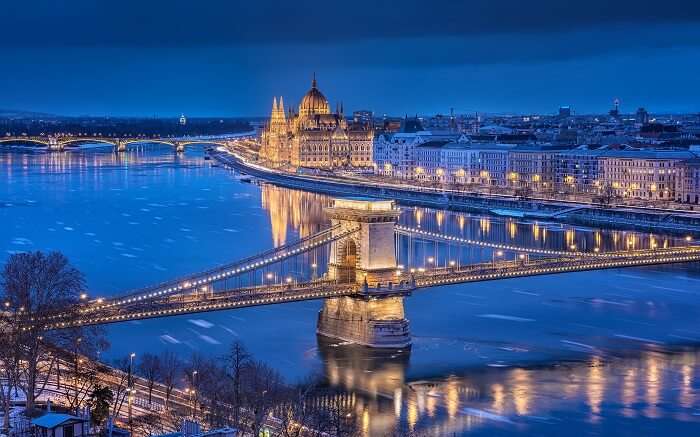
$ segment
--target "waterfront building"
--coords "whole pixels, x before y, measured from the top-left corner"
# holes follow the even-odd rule
[[[685,161],[680,166],[677,181],[678,186],[676,192],[676,200],[683,203],[700,204],[700,157],[696,157]]]
[[[600,157],[603,151],[599,150],[590,150],[586,148],[578,148],[556,152],[554,159],[553,165],[554,175],[554,188],[561,191],[568,191],[580,193],[595,193],[601,188],[601,174]]]
[[[548,190],[553,187],[555,179],[555,155],[564,148],[563,147],[549,144],[542,145],[538,144],[528,144],[524,145],[519,145],[509,150],[508,158],[508,167],[505,181],[505,185],[512,188],[527,188],[535,191]]]
[[[477,174],[478,183],[489,186],[500,187],[505,187],[507,184],[508,162],[508,156],[510,151],[517,146],[509,144],[494,144],[486,143],[484,144],[474,145],[474,148],[479,151],[478,160],[472,163],[471,174]]]
[[[460,138],[460,134],[436,132],[424,130],[420,120],[416,118],[405,117],[401,123],[400,131],[395,133],[380,133],[375,138],[373,148],[375,168],[377,174],[405,179],[413,179],[417,173],[421,173],[420,165],[415,164],[418,160],[416,148],[421,144],[431,141],[454,141]]]
[[[450,141],[444,140],[433,140],[421,144],[416,147],[416,155],[418,164],[415,169],[414,179],[425,181],[431,181],[443,183],[448,182],[449,176],[445,171],[442,160],[443,148]]]
[[[345,117],[342,104],[337,107],[335,112],[331,112],[329,102],[318,88],[314,77],[310,90],[303,97],[296,112],[285,109],[283,99],[274,99],[270,119],[261,136],[260,157],[275,166],[285,166],[324,169],[331,169],[341,167],[371,167],[374,131],[371,124],[349,124]]]
[[[694,153],[688,151],[643,150],[611,150],[606,152],[601,156],[603,175],[603,186],[610,186],[618,196],[625,198],[634,198],[653,201],[657,200],[670,201],[678,198],[677,188],[683,162],[695,157]]]

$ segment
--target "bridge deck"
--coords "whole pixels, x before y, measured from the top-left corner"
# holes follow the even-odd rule
[[[41,320],[46,329],[51,329],[100,324],[179,315],[299,301],[351,296],[371,298],[395,295],[407,295],[415,288],[427,288],[435,286],[584,271],[700,261],[700,247],[692,246],[680,248],[663,249],[607,254],[606,258],[574,257],[548,258],[532,260],[503,261],[475,264],[417,272],[397,272],[394,284],[381,284],[377,287],[366,287],[353,283],[339,283],[327,280],[318,280],[281,285],[270,285],[240,288],[214,293],[196,293],[162,297],[151,300],[136,301],[120,306],[104,306],[88,311],[57,314]]]

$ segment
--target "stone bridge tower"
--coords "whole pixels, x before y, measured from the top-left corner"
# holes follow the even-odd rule
[[[327,299],[319,315],[317,332],[324,336],[360,344],[371,347],[400,348],[410,345],[409,325],[404,313],[403,297],[411,291],[405,284],[399,286],[396,274],[397,268],[395,237],[395,225],[400,212],[393,201],[353,198],[335,200],[334,205],[326,210],[331,220],[335,235],[342,235],[354,230],[351,234],[332,242],[328,274],[329,278],[344,283],[356,283],[358,296]]]
[[[333,235],[343,234],[350,230],[357,229],[356,233],[332,243],[329,267],[329,276],[341,282],[354,282],[373,286],[391,281],[395,274],[397,267],[395,248],[395,225],[400,212],[393,201],[354,199],[336,199],[333,206],[325,210],[331,219],[332,227],[338,226]]]

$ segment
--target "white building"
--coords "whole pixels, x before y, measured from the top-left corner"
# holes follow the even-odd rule
[[[697,158],[693,158],[683,162],[679,169],[679,174],[677,178],[677,182],[678,186],[676,190],[676,200],[683,203],[700,204],[700,157]]]
[[[693,153],[686,151],[642,150],[611,150],[601,156],[603,180],[604,186],[611,186],[619,197],[649,200],[663,200],[667,201],[679,199],[678,191],[683,162],[696,157]]]
[[[417,164],[417,146],[430,141],[453,141],[461,139],[459,134],[426,131],[422,130],[420,123],[415,122],[410,125],[404,120],[401,132],[379,134],[375,135],[373,147],[373,158],[377,174],[405,179],[411,179],[416,176]]]

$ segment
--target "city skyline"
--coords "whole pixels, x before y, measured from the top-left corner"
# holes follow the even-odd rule
[[[328,94],[344,101],[346,110],[370,109],[379,114],[447,113],[453,107],[457,113],[552,113],[561,105],[570,105],[579,113],[605,113],[615,97],[621,99],[624,113],[642,106],[656,113],[698,112],[700,81],[694,73],[700,66],[700,6],[677,0],[660,5],[654,1],[619,2],[612,6],[599,1],[561,5],[551,1],[523,4],[509,1],[497,7],[481,0],[470,4],[403,2],[401,11],[389,2],[356,2],[348,7],[301,1],[292,7],[266,1],[244,7],[226,2],[209,2],[207,8],[196,8],[185,2],[120,3],[119,7],[76,2],[59,7],[47,1],[30,8],[21,4],[7,5],[6,24],[0,32],[0,42],[7,65],[0,87],[1,108],[71,115],[150,116],[265,116],[271,95],[302,96],[313,71]],[[53,27],[60,20],[60,32]]]

